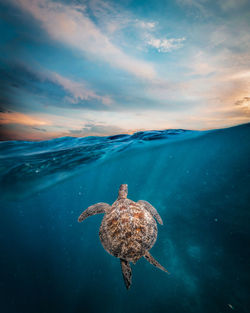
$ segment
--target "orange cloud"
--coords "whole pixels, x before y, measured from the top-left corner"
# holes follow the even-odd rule
[[[0,124],[4,125],[9,124],[17,124],[29,126],[42,126],[51,124],[48,121],[42,120],[36,117],[29,115],[17,112],[1,112],[0,115]]]

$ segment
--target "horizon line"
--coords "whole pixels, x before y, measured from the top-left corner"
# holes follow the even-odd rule
[[[250,124],[250,121],[246,123],[237,124],[232,126],[230,126],[218,128],[200,129],[202,130],[196,129],[174,128],[158,129],[138,130],[131,133],[118,133],[102,136],[91,135],[87,136],[62,136],[52,138],[45,140],[44,139],[38,140],[40,139],[33,140],[27,139],[23,140],[19,139],[15,139],[3,140],[0,137],[0,143],[7,142],[13,142],[17,141],[22,142],[43,142],[50,141],[58,139],[67,138],[77,138],[102,137],[100,138],[109,137],[123,135],[133,136],[135,134],[140,132],[144,133],[149,132],[154,132],[152,131],[159,132],[161,131],[176,130],[191,131],[198,132],[213,131],[227,129],[238,127]]]

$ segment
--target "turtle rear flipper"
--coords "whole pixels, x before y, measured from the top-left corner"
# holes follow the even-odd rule
[[[147,251],[146,251],[144,255],[144,258],[151,264],[157,267],[163,271],[168,273],[169,274],[170,274],[159,262],[155,260],[151,254]]]
[[[120,258],[121,267],[124,280],[127,290],[128,289],[130,288],[132,280],[132,270],[130,265],[128,261],[121,259]]]
[[[79,217],[78,220],[78,222],[81,222],[88,217],[93,215],[102,213],[106,213],[111,207],[109,204],[105,203],[98,203],[89,207],[84,211],[82,213]]]

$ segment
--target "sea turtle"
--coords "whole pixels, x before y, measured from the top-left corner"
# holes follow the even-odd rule
[[[88,217],[100,213],[105,213],[105,214],[100,227],[99,236],[102,244],[105,250],[112,255],[120,259],[121,267],[124,280],[127,289],[131,286],[132,274],[130,263],[131,262],[135,263],[142,257],[146,258],[151,264],[168,273],[168,271],[155,260],[149,252],[149,251],[153,246],[157,237],[157,225],[155,219],[162,225],[163,223],[161,218],[156,209],[146,201],[142,200],[135,202],[127,198],[128,190],[127,184],[122,184],[119,189],[118,197],[111,207],[109,204],[100,202],[89,207],[79,216],[78,221],[81,222]]]

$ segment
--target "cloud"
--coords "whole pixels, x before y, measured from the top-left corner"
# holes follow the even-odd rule
[[[150,31],[155,29],[157,23],[155,22],[148,22],[141,20],[135,20],[137,21],[136,25],[140,27],[147,30],[151,30]]]
[[[48,131],[44,128],[34,127],[30,125],[16,124],[3,124],[5,125],[0,125],[0,141],[7,140],[26,140],[24,141],[30,140],[34,141],[46,140],[54,138],[56,138],[59,136],[65,136],[69,135],[63,132],[53,131]]]
[[[7,110],[4,108],[0,107],[0,113],[12,113],[12,111],[8,110]]]
[[[219,3],[220,6],[223,11],[235,10],[236,8],[236,10],[240,8],[245,4],[246,4],[247,1],[245,0],[220,0]]]
[[[207,6],[206,5],[208,2],[208,0],[176,0],[179,5],[183,7],[186,7],[195,11],[197,18],[197,13],[201,13],[202,16],[206,17],[211,15],[211,13]]]
[[[41,22],[43,27],[53,39],[63,43],[86,54],[89,58],[93,59],[94,58],[106,62],[113,67],[115,67],[143,79],[150,79],[154,78],[156,74],[152,64],[133,57],[126,54],[118,47],[112,43],[108,37],[104,35],[101,31],[87,15],[85,6],[75,5],[67,5],[60,3],[47,0],[12,0],[12,2],[19,6],[25,11],[30,13],[35,18]]]
[[[112,2],[112,5],[110,2],[101,0],[91,0],[88,4],[92,14],[95,16],[97,25],[101,29],[105,31],[105,33],[112,36],[110,38],[114,39],[115,33],[119,33],[119,40],[125,34],[120,31],[129,30],[129,34],[132,29],[134,34],[142,30],[147,30],[151,31],[155,29],[155,28],[158,23],[154,21],[150,21],[139,19],[132,12],[127,10],[117,2]]]
[[[83,128],[75,130],[71,130],[69,131],[70,133],[71,134],[79,136],[106,136],[110,135],[126,133],[128,131],[124,129],[114,125],[107,125],[103,123],[98,124],[94,123],[87,123]]]
[[[240,80],[244,79],[246,80],[250,80],[250,71],[248,71],[242,70],[244,71],[239,71],[235,73],[235,72],[231,74],[228,78],[234,80]]]
[[[43,128],[33,127],[31,127],[35,130],[37,130],[43,132],[47,132],[47,130]]]
[[[133,23],[133,18],[131,18],[131,13],[126,11],[122,8],[120,6],[117,2],[113,2],[112,5],[107,1],[99,0],[91,0],[88,4],[92,14],[95,16],[97,25],[100,29],[105,30],[106,33],[111,35],[113,36],[115,32],[117,32],[125,28],[130,24]]]
[[[185,41],[185,38],[179,38],[161,39],[155,38],[151,36],[149,37],[151,37],[147,42],[148,45],[153,47],[157,49],[158,52],[170,52],[177,49],[181,48],[183,45],[183,41]]]
[[[87,82],[81,79],[75,80],[64,76],[56,72],[50,71],[36,64],[27,65],[22,62],[17,63],[13,62],[11,65],[5,64],[5,70],[0,71],[0,79],[1,85],[0,89],[2,90],[0,98],[2,105],[8,107],[9,105],[13,107],[16,103],[20,104],[22,101],[22,95],[29,93],[29,102],[36,101],[42,102],[42,105],[46,105],[49,101],[49,106],[76,107],[83,107],[81,108],[91,107],[94,109],[109,109],[114,103],[113,99],[108,95],[103,95],[98,93],[89,87]]]
[[[114,101],[109,97],[111,96],[101,96],[92,90],[86,87],[87,83],[83,81],[77,82],[79,81],[70,80],[70,79],[59,74],[55,72],[50,71],[46,71],[41,75],[45,78],[46,78],[52,82],[58,84],[71,94],[72,97],[68,97],[68,100],[72,103],[78,103],[80,99],[81,100],[85,101],[93,99],[97,100],[102,102],[103,105],[107,105],[107,106],[111,105]]]
[[[157,32],[157,27],[159,23],[157,21],[140,19],[138,18],[130,12],[127,11],[117,3],[113,2],[112,5],[109,2],[100,0],[94,0],[89,3],[91,11],[97,19],[97,22],[101,29],[104,29],[107,34],[111,35],[113,39],[118,38],[120,46],[121,45],[129,46],[140,51],[145,51],[145,45],[151,46],[155,48],[160,52],[169,52],[173,50],[177,49],[181,47],[181,42],[185,40],[185,38],[175,39],[176,38],[166,39],[158,39],[153,36],[153,32]],[[131,32],[133,35],[131,39]]]
[[[10,112],[12,113],[6,112],[1,112],[0,115],[0,124],[4,125],[5,124],[17,124],[31,126],[37,126],[48,125],[50,124],[46,121],[32,115],[20,113],[18,112]]]
[[[247,107],[250,109],[250,97],[244,97],[241,99],[236,101],[235,104],[236,106],[240,106]]]

